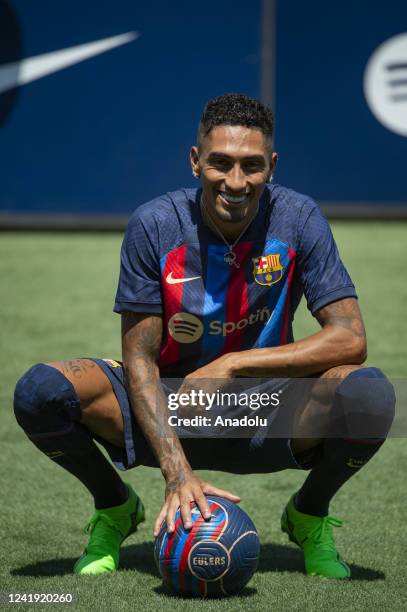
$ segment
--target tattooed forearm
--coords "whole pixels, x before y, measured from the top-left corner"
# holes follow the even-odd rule
[[[301,340],[273,348],[252,349],[247,351],[231,354],[232,362],[230,366],[234,376],[249,376],[304,377],[320,373],[334,367],[352,364],[361,364],[366,358],[366,340],[364,326],[356,298],[348,298],[329,305],[319,311],[316,316],[323,329],[312,335]]]
[[[167,481],[166,488],[166,493],[174,492],[185,483],[186,479],[185,469],[181,469],[178,473],[177,476],[171,478]]]
[[[135,416],[144,434],[159,462],[162,471],[167,480],[179,478],[181,473],[190,468],[186,459],[181,445],[174,430],[168,423],[167,400],[161,385],[157,362],[162,340],[162,320],[160,316],[152,315],[140,315],[127,313],[122,316],[122,335],[123,357],[126,385]]]

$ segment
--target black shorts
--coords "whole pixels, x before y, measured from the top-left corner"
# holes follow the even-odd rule
[[[278,437],[278,432],[276,437],[257,435],[251,437],[196,437],[192,438],[180,437],[180,441],[192,469],[208,469],[240,474],[277,472],[286,469],[302,469],[296,461],[291,450],[291,437]],[[116,467],[122,470],[127,470],[140,465],[154,467],[159,466],[133,414],[123,380],[123,369],[119,361],[91,358],[100,367],[109,379],[121,410],[124,423],[125,448],[116,447],[98,436],[94,438],[104,446]],[[278,428],[278,409],[275,414],[273,427]]]

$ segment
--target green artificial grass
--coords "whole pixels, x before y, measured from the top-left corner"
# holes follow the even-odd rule
[[[213,483],[242,495],[242,507],[249,513],[258,528],[262,545],[259,570],[241,595],[223,600],[195,600],[174,598],[165,593],[154,565],[152,550],[152,526],[163,498],[163,480],[158,470],[142,468],[128,472],[124,477],[137,489],[147,508],[147,521],[123,546],[122,567],[117,574],[94,578],[81,578],[71,575],[72,566],[87,541],[81,530],[92,511],[91,501],[83,486],[36,450],[16,425],[11,409],[13,388],[17,379],[35,362],[82,356],[120,357],[120,318],[111,312],[117,280],[121,237],[116,234],[0,234],[1,321],[0,342],[2,354],[0,374],[1,507],[0,592],[73,593],[76,609],[164,611],[176,606],[180,610],[274,610],[278,611],[375,610],[407,610],[406,498],[407,444],[403,438],[389,440],[377,456],[340,491],[332,504],[331,513],[345,520],[344,528],[336,530],[337,545],[344,558],[352,565],[354,579],[343,583],[304,576],[301,552],[280,532],[279,518],[287,499],[304,479],[304,474],[291,470],[272,475],[241,476],[200,472]],[[344,260],[357,287],[369,338],[369,364],[382,368],[390,377],[407,377],[407,325],[406,320],[407,286],[405,268],[407,257],[407,223],[334,223],[334,232]],[[312,332],[318,327],[302,303],[295,321],[296,338]],[[15,609],[36,610],[54,607],[50,605],[11,606]]]

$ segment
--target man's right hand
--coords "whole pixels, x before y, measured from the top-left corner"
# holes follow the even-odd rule
[[[228,491],[216,487],[194,475],[192,471],[188,470],[182,470],[174,477],[168,477],[166,486],[165,497],[165,501],[155,522],[154,531],[154,536],[157,536],[164,520],[166,520],[168,533],[172,533],[175,528],[175,515],[178,508],[181,508],[181,516],[185,529],[189,529],[192,527],[191,508],[191,502],[195,502],[205,520],[211,519],[211,513],[205,495],[214,495],[222,497],[238,504],[241,498]]]
[[[227,491],[219,489],[196,477],[192,472],[175,430],[168,424],[168,402],[161,385],[159,369],[157,363],[162,342],[163,325],[161,316],[124,312],[122,316],[122,332],[123,362],[125,374],[126,387],[135,417],[145,437],[157,459],[167,484],[164,503],[155,523],[154,535],[158,535],[162,522],[166,519],[168,533],[174,532],[174,519],[179,506],[183,523],[186,529],[192,527],[191,512],[191,502],[196,502],[204,518],[209,520],[211,514],[204,494],[218,495],[236,503],[240,501],[239,497]]]

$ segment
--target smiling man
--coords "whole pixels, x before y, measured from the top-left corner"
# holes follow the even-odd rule
[[[226,94],[207,103],[199,125],[197,144],[190,150],[192,173],[202,181],[202,188],[181,190],[167,194],[137,208],[129,222],[122,248],[120,277],[114,310],[122,316],[123,361],[90,359],[34,365],[17,383],[14,414],[33,444],[86,485],[95,502],[95,512],[88,524],[89,544],[73,570],[79,574],[101,574],[118,568],[120,543],[144,520],[144,508],[134,489],[125,484],[92,440],[102,442],[116,466],[124,470],[140,465],[159,466],[166,482],[165,501],[155,523],[155,534],[165,518],[169,532],[174,531],[174,515],[179,505],[185,528],[192,527],[191,502],[195,501],[205,519],[211,520],[205,494],[220,495],[238,503],[239,497],[203,481],[193,470],[203,468],[241,473],[266,473],[290,468],[310,470],[302,487],[289,499],[281,519],[282,530],[303,550],[307,574],[335,578],[349,578],[350,569],[337,553],[332,530],[342,522],[329,515],[329,503],[338,490],[375,454],[385,440],[393,419],[395,398],[392,386],[378,368],[361,367],[366,357],[366,338],[354,286],[340,259],[329,226],[312,199],[271,182],[278,155],[272,150],[273,117],[271,111],[256,100],[240,94]],[[212,380],[230,381],[238,377],[263,377],[277,390],[283,383],[291,400],[273,408],[268,434],[242,438],[179,438],[182,432],[168,424],[168,400],[162,384],[162,377],[183,378],[183,392]],[[303,294],[321,329],[310,337],[294,342],[291,322]],[[335,381],[326,394],[313,391],[307,400],[295,394],[295,378]],[[294,401],[305,406],[290,435],[282,435],[275,429],[280,417],[289,415]],[[320,434],[310,424],[317,421]]]

